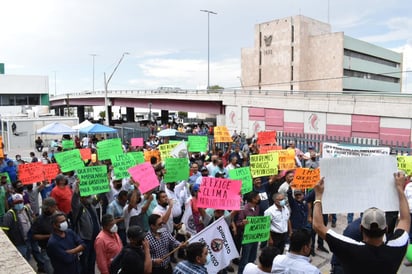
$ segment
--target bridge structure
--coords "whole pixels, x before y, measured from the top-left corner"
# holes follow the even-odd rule
[[[109,102],[109,107],[116,106],[126,107],[128,120],[134,121],[134,108],[148,108],[149,103],[154,109],[183,111],[212,114],[216,115],[218,125],[225,125],[232,131],[245,132],[249,137],[261,130],[273,130],[286,132],[357,138],[363,138],[374,140],[394,141],[407,143],[411,142],[412,114],[412,94],[371,92],[343,92],[293,91],[230,89],[220,90],[179,90],[173,91],[147,90],[111,90],[106,93],[102,91],[72,93],[50,97],[50,107],[58,110],[67,107],[77,107],[80,121],[84,119],[84,106],[104,106],[106,95]]]

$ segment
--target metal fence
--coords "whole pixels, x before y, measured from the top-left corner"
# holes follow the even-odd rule
[[[119,137],[122,139],[123,143],[125,141],[129,141],[130,143],[131,138],[137,138],[141,137],[145,140],[149,139],[151,133],[149,128],[145,127],[135,127],[117,126],[112,127],[118,130]]]

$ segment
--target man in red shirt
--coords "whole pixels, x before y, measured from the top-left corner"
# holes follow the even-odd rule
[[[72,191],[68,185],[68,182],[65,176],[61,174],[60,174],[56,177],[55,182],[56,180],[56,185],[51,192],[50,196],[55,199],[57,206],[59,210],[68,215],[71,211],[71,207]]]

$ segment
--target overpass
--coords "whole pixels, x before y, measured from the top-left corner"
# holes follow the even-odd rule
[[[213,114],[217,115],[218,125],[225,125],[231,130],[243,131],[250,136],[261,130],[273,130],[289,132],[316,134],[335,136],[365,138],[409,142],[411,138],[412,116],[412,94],[368,92],[367,93],[353,92],[342,93],[336,92],[260,90],[230,89],[213,91],[201,90],[178,90],[173,92],[156,90],[109,90],[107,96],[111,106],[121,106],[131,109],[135,107],[146,108],[150,102],[155,109],[174,110]],[[60,108],[68,106],[104,106],[105,94],[103,90],[93,92],[82,92],[50,97],[50,107],[55,108]]]

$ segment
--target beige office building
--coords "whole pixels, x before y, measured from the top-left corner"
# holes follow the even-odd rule
[[[336,91],[336,92],[351,91],[401,92],[402,54],[359,40],[346,36],[341,32],[331,32],[331,25],[304,16],[298,15],[255,25],[254,48],[244,48],[241,53],[242,85],[246,89],[277,90]]]

